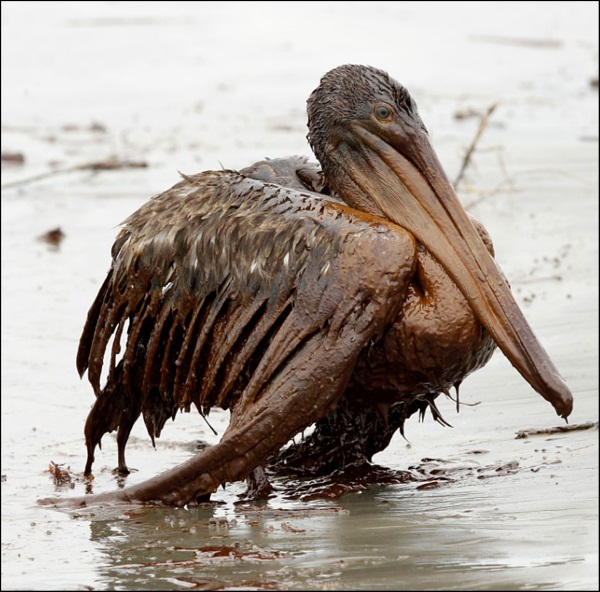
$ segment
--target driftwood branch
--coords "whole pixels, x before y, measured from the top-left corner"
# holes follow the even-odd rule
[[[23,179],[2,184],[0,187],[2,189],[12,188],[28,184],[37,181],[59,175],[80,171],[92,171],[97,172],[101,171],[122,169],[129,168],[144,168],[148,166],[146,162],[140,161],[119,160],[117,157],[111,157],[105,160],[87,163],[66,168],[49,171]]]
[[[461,168],[454,182],[454,188],[456,189],[461,181],[467,168],[469,165],[477,144],[488,124],[490,118],[497,106],[497,103],[493,103],[487,110],[485,114],[481,117],[477,131],[465,154]]]

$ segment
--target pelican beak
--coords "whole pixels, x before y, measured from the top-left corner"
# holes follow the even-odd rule
[[[513,365],[535,390],[553,405],[558,415],[566,419],[571,412],[573,403],[572,394],[527,322],[494,260],[488,251],[447,178],[423,128],[415,122],[389,122],[383,134],[380,126],[375,130],[369,121],[354,121],[349,124],[354,145],[346,144],[347,154],[356,165],[343,168],[385,217],[407,230],[432,253],[457,285],[481,322]]]

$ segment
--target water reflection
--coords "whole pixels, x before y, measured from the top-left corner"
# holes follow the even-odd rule
[[[147,590],[163,588],[217,589],[382,589],[415,590],[550,589],[560,585],[568,589],[569,564],[580,563],[579,572],[591,574],[595,564],[585,557],[585,544],[577,549],[565,544],[565,536],[574,541],[570,518],[557,522],[552,506],[529,513],[529,506],[540,492],[534,483],[515,483],[514,474],[489,482],[466,478],[433,490],[417,490],[414,485],[370,486],[360,493],[347,494],[337,501],[289,502],[280,496],[262,504],[236,503],[237,496],[231,492],[223,502],[189,509],[133,509],[95,517],[90,521],[91,537],[109,560],[99,570],[109,587]],[[555,523],[551,532],[544,526],[551,514]],[[506,504],[497,504],[505,493]]]

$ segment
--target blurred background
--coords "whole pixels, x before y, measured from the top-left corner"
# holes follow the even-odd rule
[[[390,72],[414,94],[438,145],[443,134],[448,134],[458,107],[486,108],[490,101],[500,102],[499,116],[505,127],[518,115],[526,116],[518,122],[520,140],[532,142],[593,135],[598,123],[589,86],[597,85],[597,5],[593,2],[149,2],[142,7],[136,2],[3,2],[2,23],[2,91],[3,142],[14,150],[33,135],[44,143],[28,149],[27,166],[56,166],[65,155],[60,152],[61,140],[79,140],[80,157],[86,156],[83,144],[84,131],[96,132],[92,147],[94,158],[117,153],[121,157],[150,158],[152,165],[195,169],[244,166],[267,150],[270,154],[309,153],[305,139],[305,101],[324,73],[342,63],[366,63]],[[473,126],[462,125],[456,133],[456,158],[461,158],[460,148],[463,130],[466,138],[473,132]],[[41,139],[36,133],[28,136],[12,136],[26,127],[47,130]]]

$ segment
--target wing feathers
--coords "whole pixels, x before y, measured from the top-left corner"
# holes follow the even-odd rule
[[[170,190],[154,198],[127,219],[113,247],[113,263],[88,316],[79,346],[77,366],[81,374],[85,369],[98,397],[118,397],[120,401],[135,398],[152,439],[160,433],[165,421],[180,409],[189,410],[193,403],[204,415],[215,405],[225,408],[257,399],[281,372],[290,372],[291,362],[314,339],[323,340],[329,332],[342,332],[347,315],[358,307],[368,307],[368,295],[347,286],[360,284],[355,277],[344,279],[344,274],[356,275],[361,272],[348,267],[340,268],[338,259],[347,238],[373,228],[373,221],[357,219],[352,210],[324,197],[254,181],[231,171],[218,171],[187,177]],[[107,383],[101,390],[100,379],[105,355],[109,364]],[[102,430],[115,427],[105,421]],[[126,344],[121,345],[126,326]],[[351,301],[339,308],[344,299]]]

